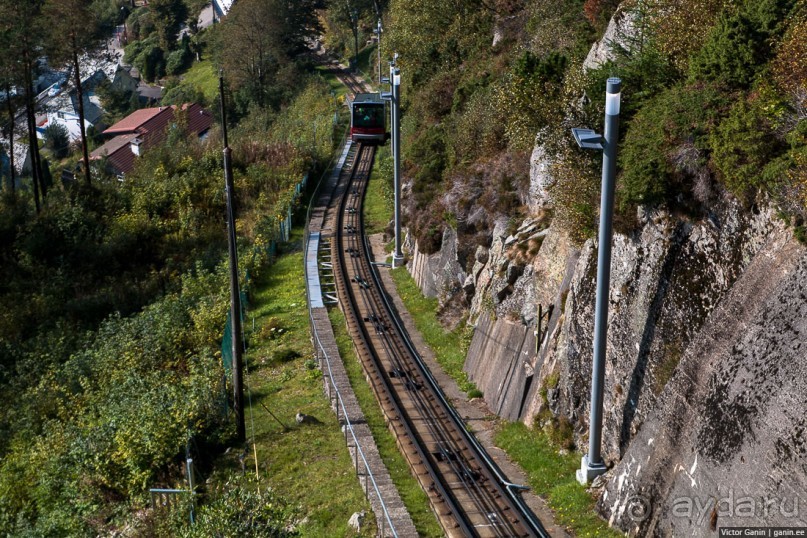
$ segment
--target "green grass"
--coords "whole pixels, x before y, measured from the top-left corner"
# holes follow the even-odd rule
[[[558,523],[570,529],[579,537],[620,537],[622,534],[608,527],[606,522],[597,515],[594,508],[594,500],[584,487],[577,482],[575,474],[580,465],[580,453],[572,451],[565,455],[559,454],[559,448],[550,441],[546,433],[540,430],[531,430],[521,423],[507,423],[501,427],[495,436],[495,444],[500,447],[527,472],[530,485],[536,493],[546,499],[550,507],[554,512]]]
[[[377,46],[375,44],[365,47],[359,51],[358,60],[358,66],[361,75],[368,84],[374,88],[377,88],[377,72],[378,68],[377,61]],[[382,75],[389,73],[383,73],[386,66],[388,70],[387,64],[382,61]]]
[[[216,74],[211,60],[207,59],[200,62],[195,62],[189,70],[182,75],[182,79],[180,85],[199,89],[203,94],[209,103],[215,103],[218,96],[218,78]]]
[[[355,532],[346,525],[351,514],[364,509],[368,515],[361,536],[373,536],[376,530],[374,517],[356,475],[338,423],[322,388],[322,374],[315,366],[310,339],[303,270],[302,231],[296,231],[286,248],[287,252],[255,278],[246,327],[251,332],[254,317],[255,325],[246,359],[248,369],[247,386],[251,391],[252,406],[247,408],[247,437],[251,438],[253,416],[261,481],[259,487],[270,486],[300,509],[300,518],[307,518],[300,528],[301,536],[356,536]],[[218,460],[215,481],[223,484],[228,473],[241,473],[235,449]],[[298,425],[294,419],[297,411],[314,417],[322,423]],[[255,477],[255,464],[251,449],[246,464],[246,472]],[[277,416],[283,426],[267,412],[264,406]]]
[[[384,232],[392,217],[394,209],[390,183],[391,179],[386,172],[386,166],[382,166],[382,162],[389,159],[390,151],[388,146],[382,146],[377,151],[364,203],[364,218],[365,230],[368,235]]]
[[[372,392],[363,375],[362,367],[355,353],[345,326],[345,320],[341,311],[335,308],[330,310],[329,314],[336,338],[340,354],[343,359],[354,392],[375,440],[380,454],[403,501],[413,520],[419,536],[443,536],[443,531],[429,507],[428,498],[417,481],[411,474],[408,465],[398,449],[393,435],[387,427],[383,414]]]
[[[453,332],[445,330],[438,320],[436,314],[438,304],[437,299],[424,297],[416,283],[406,269],[402,267],[391,271],[392,276],[399,294],[407,309],[412,316],[416,327],[435,354],[438,362],[449,376],[457,382],[461,390],[468,393],[477,389],[463,370],[466,355],[472,334],[471,329],[467,327],[463,327]]]
[[[347,95],[348,91],[347,87],[341,82],[333,72],[329,71],[329,68],[325,66],[317,66],[315,70],[328,84],[335,96],[340,97],[344,97]]]

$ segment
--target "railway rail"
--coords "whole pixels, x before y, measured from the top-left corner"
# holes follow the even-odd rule
[[[518,486],[510,483],[477,441],[466,429],[464,422],[449,403],[409,339],[384,291],[375,267],[371,261],[369,245],[363,231],[362,206],[376,147],[358,144],[352,146],[324,219],[323,229],[331,232],[331,252],[337,291],[347,324],[368,380],[403,453],[413,473],[427,493],[433,510],[447,535],[453,537],[548,536],[542,524],[521,499]],[[348,76],[342,79],[353,92],[365,91],[361,80]]]
[[[374,156],[373,146],[358,145],[353,151],[352,166],[346,168],[332,222],[335,233],[332,244],[336,283],[349,331],[356,345],[366,376],[412,470],[429,497],[432,507],[448,536],[474,536],[485,537],[546,535],[542,525],[523,503],[513,485],[509,484],[484,451],[466,430],[464,423],[449,404],[409,340],[396,317],[380,284],[363,230],[362,203]]]

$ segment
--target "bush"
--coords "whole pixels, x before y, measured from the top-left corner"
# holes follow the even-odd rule
[[[700,80],[723,83],[731,87],[740,88],[749,88],[773,52],[772,42],[778,39],[783,30],[782,22],[794,3],[793,0],[747,0],[739,11],[725,13],[721,15],[703,47],[694,57],[690,65],[690,80]]]
[[[539,58],[528,51],[517,60],[512,71],[498,87],[494,98],[502,108],[502,120],[505,126],[505,134],[510,147],[515,150],[530,150],[534,144],[536,136],[540,130],[549,125],[559,123],[562,119],[564,111],[562,85],[568,62],[566,57],[556,52],[551,53],[544,58]]]
[[[679,85],[664,92],[648,103],[630,122],[619,155],[619,163],[622,171],[618,182],[620,201],[620,207],[623,211],[636,204],[658,205],[669,201],[681,194],[690,195],[694,178],[707,164],[706,156],[709,146],[709,136],[724,114],[727,97],[711,86],[685,86]],[[692,156],[683,160],[679,158],[683,153]]]
[[[600,183],[595,171],[594,160],[590,153],[583,153],[566,150],[557,157],[550,165],[550,170],[554,183],[548,188],[553,202],[556,220],[568,234],[574,243],[581,244],[587,239],[595,236],[597,228],[597,212],[600,189]]]
[[[190,64],[193,57],[187,40],[183,40],[182,46],[169,54],[166,61],[166,72],[170,75],[177,75],[186,70]]]
[[[151,82],[165,75],[165,55],[163,49],[159,46],[156,37],[150,37],[146,39],[132,43],[125,48],[124,60],[133,65],[138,69],[142,78],[147,82]]]
[[[51,151],[56,158],[61,159],[67,156],[69,152],[69,131],[61,124],[55,123],[51,123],[44,129],[44,135],[45,147]]]
[[[234,536],[243,537],[291,537],[299,534],[294,528],[296,513],[286,500],[274,493],[271,489],[264,487],[253,489],[246,479],[228,481],[224,486],[224,492],[212,501],[199,507],[194,525],[188,527],[183,520],[175,528],[184,537]]]
[[[733,106],[728,115],[717,127],[710,137],[709,142],[712,154],[712,162],[720,178],[728,190],[741,199],[747,199],[754,190],[765,187],[762,172],[776,148],[775,139],[767,128],[766,123],[761,114],[755,107],[749,105],[742,99]]]
[[[764,41],[764,36],[747,17],[739,14],[730,16],[722,16],[703,47],[690,63],[689,80],[716,81],[737,88],[747,88],[753,83],[755,76],[764,63],[765,51],[769,48]]]

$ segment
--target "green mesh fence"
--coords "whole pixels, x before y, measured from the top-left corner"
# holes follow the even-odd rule
[[[267,246],[253,248],[252,261],[261,254],[260,248],[264,249],[270,260],[276,258],[278,244],[289,241],[292,225],[293,208],[297,203],[305,190],[308,180],[308,173],[306,173],[299,183],[295,185],[291,198],[284,212],[284,217],[279,223],[274,237],[270,238]],[[231,317],[228,311],[223,333],[221,348],[222,363],[229,380],[231,376],[233,360],[231,329]],[[241,289],[241,308],[242,336],[246,318],[246,310],[248,306],[248,292],[251,280],[248,269],[245,274],[244,283]]]

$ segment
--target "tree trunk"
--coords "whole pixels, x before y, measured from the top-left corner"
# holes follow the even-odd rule
[[[34,190],[34,196],[36,212],[39,213],[41,209],[39,188],[40,184],[40,172],[35,155],[38,155],[38,145],[36,135],[36,131],[34,107],[33,85],[31,71],[31,65],[28,59],[27,52],[23,63],[25,86],[25,97],[27,125],[29,140],[29,149],[32,172],[32,179]]]
[[[9,117],[10,124],[9,133],[9,148],[10,170],[10,186],[12,197],[15,195],[15,184],[16,180],[15,167],[14,142],[15,116],[13,106],[11,100],[11,88],[9,83],[7,83],[5,88],[7,99],[6,97],[7,110]]]
[[[31,134],[33,142],[33,152],[31,157],[32,165],[36,172],[36,176],[38,179],[42,202],[44,206],[48,188],[45,182],[45,176],[43,172],[41,156],[38,141],[36,134],[36,117],[35,115],[36,105],[32,78],[29,74],[30,84],[30,103],[28,111],[32,130]]]
[[[75,72],[75,81],[77,93],[79,120],[81,142],[82,146],[83,160],[86,184],[88,187],[91,186],[91,174],[89,161],[88,146],[85,128],[85,120],[83,98],[83,88],[82,88],[77,49],[76,45],[75,36],[72,36],[72,44],[73,60]]]

